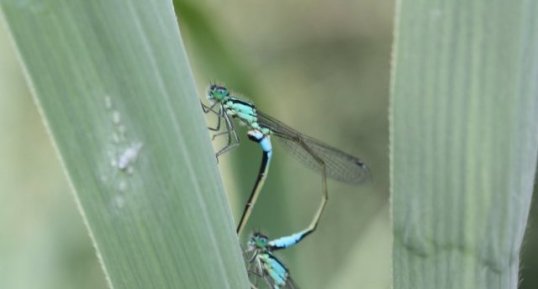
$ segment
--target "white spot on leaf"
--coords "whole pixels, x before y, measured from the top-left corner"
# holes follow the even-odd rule
[[[118,190],[121,192],[125,192],[127,188],[127,184],[125,180],[121,180],[118,185]]]
[[[115,144],[119,144],[120,142],[120,138],[118,134],[117,133],[113,133],[112,136],[112,140]]]
[[[112,107],[112,102],[110,96],[105,96],[105,105],[106,109],[111,109]]]
[[[142,147],[142,143],[134,143],[124,150],[119,157],[117,161],[117,167],[122,170],[124,170],[128,168],[131,164],[135,162],[139,155],[140,151]]]
[[[125,200],[123,196],[119,195],[118,195],[114,197],[113,202],[115,207],[119,208],[123,208],[125,204]]]
[[[121,116],[119,112],[119,111],[116,110],[112,112],[112,120],[115,125],[119,125],[121,121]]]

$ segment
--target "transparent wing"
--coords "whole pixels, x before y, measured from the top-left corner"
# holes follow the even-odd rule
[[[322,165],[313,157],[312,152],[325,163],[327,176],[333,179],[347,183],[354,184],[358,184],[366,180],[370,176],[369,169],[360,159],[335,148],[325,144],[315,139],[302,134],[281,122],[257,110],[258,119],[258,123],[263,127],[270,129],[277,138],[286,148],[293,155],[301,162],[308,167],[317,171],[321,171]]]
[[[265,274],[261,266],[259,265],[258,260],[254,259],[255,255],[252,255],[245,252],[245,254],[244,252],[247,268],[248,276],[252,286],[253,284],[255,287],[250,289],[263,289],[267,286],[271,286],[267,281],[265,277]],[[273,289],[270,287],[268,287],[268,289]]]

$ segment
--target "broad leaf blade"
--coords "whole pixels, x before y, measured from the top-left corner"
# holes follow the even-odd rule
[[[110,283],[112,288],[246,288],[248,284],[228,205],[222,189],[193,81],[171,4],[167,1],[72,1],[51,0],[47,1],[3,1],[0,6],[10,29],[35,96],[61,157]]]
[[[533,1],[492,2],[483,0],[465,1],[424,1],[402,0],[398,4],[391,99],[391,181],[395,239],[393,248],[394,288],[471,288],[476,289],[517,288],[520,250],[528,215],[536,165],[538,142],[538,88],[536,81],[538,74],[538,39],[537,22],[538,4]]]

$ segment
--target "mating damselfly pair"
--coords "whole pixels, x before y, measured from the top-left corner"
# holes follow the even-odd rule
[[[235,96],[224,86],[213,84],[208,89],[207,95],[210,105],[201,104],[205,113],[213,113],[217,115],[217,124],[209,129],[217,132],[213,135],[213,139],[220,136],[227,137],[227,144],[216,153],[217,158],[240,144],[233,120],[237,120],[248,128],[247,134],[249,139],[259,144],[262,150],[262,160],[257,177],[237,227],[237,234],[241,233],[249,218],[266,179],[273,151],[271,140],[272,135],[285,146],[288,151],[307,166],[321,173],[321,202],[310,224],[303,230],[295,234],[270,241],[266,236],[256,233],[249,240],[249,251],[253,253],[249,261],[252,266],[251,273],[266,280],[273,289],[286,288],[296,288],[285,267],[272,253],[273,251],[286,248],[296,244],[308,235],[315,231],[326,205],[328,198],[327,177],[347,183],[358,184],[366,180],[369,175],[368,168],[360,159],[298,132],[288,126],[258,110],[253,103],[241,99]],[[221,132],[222,122],[225,127]]]

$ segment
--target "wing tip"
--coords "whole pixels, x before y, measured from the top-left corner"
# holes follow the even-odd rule
[[[356,178],[354,178],[352,183],[357,184],[363,183],[367,181],[371,181],[372,180],[372,176],[371,172],[369,168],[364,162],[359,159],[355,159],[354,162],[357,167],[359,167],[359,173],[358,173]]]

